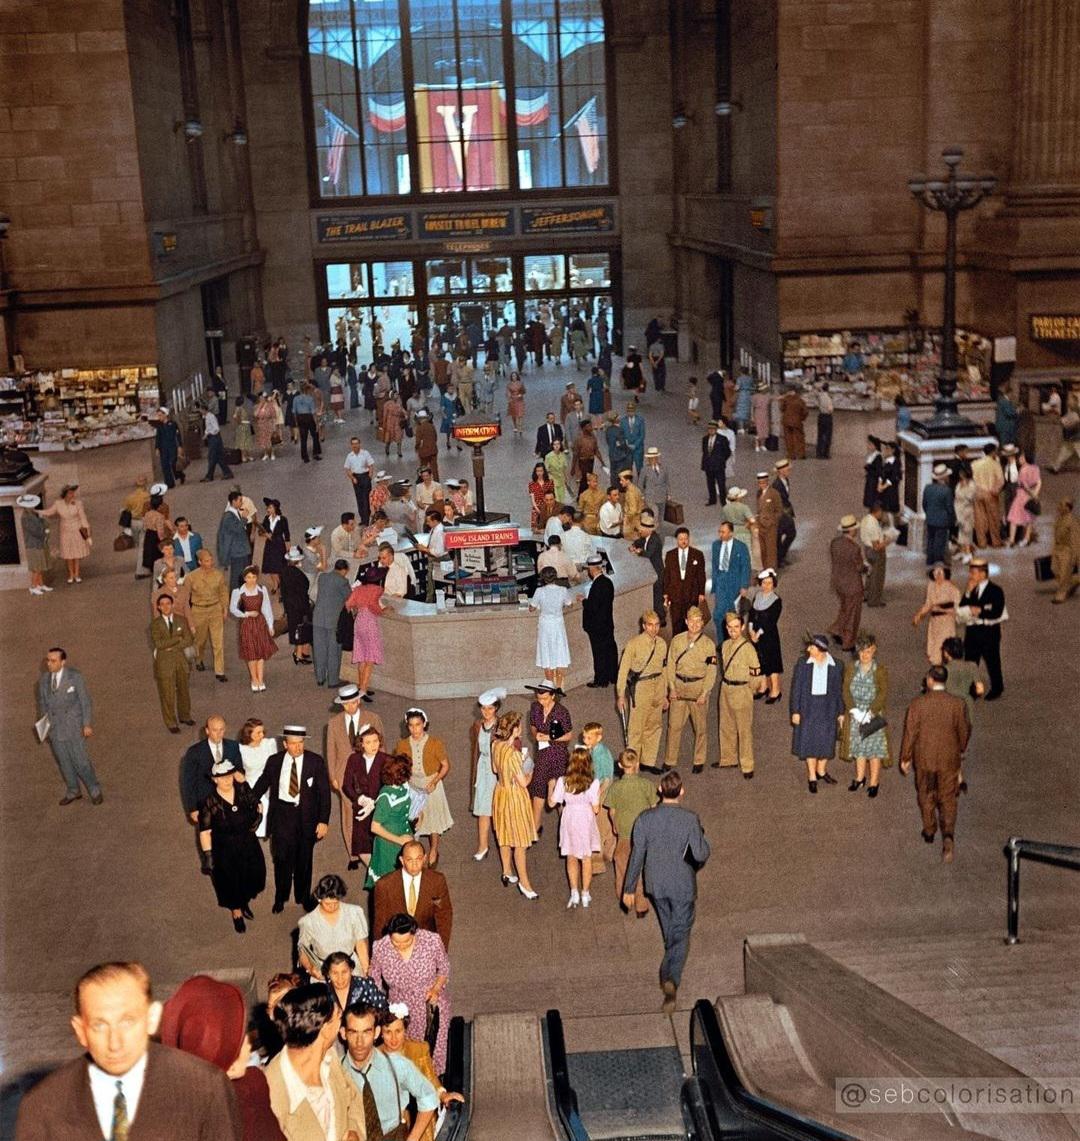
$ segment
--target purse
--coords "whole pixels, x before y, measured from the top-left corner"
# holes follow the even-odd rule
[[[1040,516],[1042,513],[1042,506],[1040,500],[1032,495],[1024,505],[1024,509],[1032,516]]]
[[[869,720],[860,724],[859,729],[860,738],[864,739],[871,736],[883,729],[887,726],[887,721],[885,717],[880,715],[876,715]]]
[[[80,527],[79,532],[83,540],[89,540],[90,536],[89,528],[85,527]]]
[[[426,1008],[425,1040],[434,1056],[440,1023],[440,1011],[437,1005],[427,1002]]]
[[[123,551],[133,549],[136,544],[132,536],[121,533],[114,539],[113,546],[114,551]]]

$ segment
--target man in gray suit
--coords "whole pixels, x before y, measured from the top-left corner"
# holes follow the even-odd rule
[[[349,562],[343,558],[334,562],[334,569],[320,574],[317,580],[317,595],[312,614],[314,674],[317,685],[338,688],[342,683],[340,678],[341,646],[337,639],[337,626],[339,617],[351,590],[349,580]]]
[[[86,788],[94,805],[101,805],[103,797],[92,763],[86,751],[84,740],[92,735],[92,703],[81,672],[67,665],[66,651],[59,647],[51,647],[46,654],[46,669],[40,676],[38,686],[38,706],[40,715],[49,717],[48,738],[67,788],[65,796],[59,803],[65,806],[81,798],[80,781]]]
[[[223,515],[218,527],[216,546],[217,560],[220,567],[227,572],[229,590],[236,589],[242,582],[244,569],[250,564],[252,553],[247,527],[240,510],[240,502],[243,497],[241,491],[235,490],[229,493],[228,506]]]
[[[696,871],[708,860],[710,849],[698,816],[680,805],[684,792],[682,780],[676,771],[664,773],[659,784],[660,804],[640,814],[634,825],[631,836],[632,849],[623,887],[623,905],[632,910],[639,877],[644,873],[645,891],[654,904],[664,940],[665,952],[660,968],[660,980],[664,996],[663,1011],[670,1014],[675,1010],[677,990],[688,951],[689,939],[695,913]]]

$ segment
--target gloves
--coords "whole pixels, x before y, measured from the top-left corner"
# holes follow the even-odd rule
[[[356,813],[356,820],[362,821],[372,814],[375,804],[372,798],[365,796],[360,796],[357,801],[358,809]]]
[[[201,873],[209,877],[213,871],[213,859],[212,852],[208,851],[200,851]]]

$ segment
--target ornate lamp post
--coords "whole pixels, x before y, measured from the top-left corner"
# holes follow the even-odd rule
[[[957,168],[965,152],[957,146],[941,152],[949,171],[945,179],[928,179],[921,174],[910,179],[908,185],[913,197],[927,209],[943,213],[946,221],[946,239],[944,273],[944,313],[942,325],[941,365],[938,381],[935,415],[928,422],[913,422],[911,429],[929,438],[978,434],[978,427],[957,412],[957,370],[955,336],[955,310],[957,219],[960,213],[971,209],[996,189],[997,181],[994,176],[972,176],[958,174]]]

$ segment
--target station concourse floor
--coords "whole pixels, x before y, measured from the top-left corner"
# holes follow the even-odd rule
[[[65,586],[61,567],[53,594],[37,599],[21,589],[0,594],[0,741],[0,888],[3,894],[3,981],[0,990],[0,1061],[5,1079],[32,1065],[77,1052],[67,1022],[70,985],[87,966],[106,959],[139,959],[164,986],[201,970],[252,967],[259,982],[289,966],[298,907],[272,916],[270,889],[254,902],[255,919],[239,938],[199,872],[192,832],[177,802],[177,765],[196,730],[172,737],[161,723],[147,644],[148,586],[132,579],[133,555],[110,550],[124,488],[86,501],[97,542],[80,587]],[[1034,583],[1032,556],[1048,553],[1055,501],[1080,483],[1075,473],[1046,477],[1037,547],[993,552],[1011,617],[1004,630],[1005,699],[978,707],[952,867],[921,840],[912,780],[888,768],[877,800],[847,792],[850,766],[836,759],[829,768],[841,782],[809,796],[802,764],[792,757],[786,703],[755,706],[756,777],[744,782],[735,768],[689,776],[689,741],[682,743],[688,804],[705,822],[713,856],[699,877],[698,915],[679,1005],[742,990],[741,942],[749,933],[802,932],[815,940],[974,932],[1000,939],[1005,921],[1004,841],[1011,835],[1077,844],[1080,598],[1052,607],[1050,587]],[[446,741],[454,768],[446,784],[455,825],[444,838],[440,868],[449,880],[455,911],[450,989],[455,1014],[561,1008],[565,1016],[652,1014],[659,1009],[660,934],[654,919],[638,922],[617,908],[611,871],[594,881],[592,908],[570,912],[554,813],[528,859],[540,899],[532,904],[500,884],[497,851],[476,864],[476,828],[469,811],[467,734],[476,706],[458,699],[427,703],[433,732]],[[860,510],[865,434],[889,430],[888,416],[839,412],[831,461],[797,461],[791,482],[799,532],[790,567],[780,578],[786,689],[803,631],[826,628],[836,611],[828,586],[827,548],[841,514]],[[96,707],[91,747],[106,803],[57,806],[64,789],[49,750],[33,738],[34,688],[44,650],[60,643],[86,678]],[[316,521],[331,527],[354,500],[340,464],[356,426],[381,467],[410,475],[414,458],[386,460],[362,411],[328,432],[323,463],[302,466],[294,446],[274,463],[246,463],[236,475],[247,495],[280,497],[294,537]],[[318,750],[328,715],[328,691],[315,688],[310,670],[294,667],[285,640],[266,669],[267,692],[251,694],[231,621],[225,628],[229,684],[216,683],[212,671],[192,675],[193,717],[224,714],[233,737],[247,715],[262,716],[273,734],[286,722],[304,721]],[[924,672],[925,629],[910,625],[926,588],[922,553],[894,549],[889,556],[885,609],[863,611],[890,674],[889,721],[897,751],[904,709]],[[696,545],[707,551],[715,535],[719,508],[707,508],[699,465],[701,428],[688,425],[684,390],[688,366],[674,364],[665,396],[650,390],[642,405],[649,443],[661,446]],[[528,418],[524,437],[505,436],[486,451],[488,506],[526,521],[535,429],[575,371],[551,366],[526,372]],[[1022,927],[1080,927],[1080,892],[1070,871],[1029,865],[1023,873]],[[229,483],[199,484],[202,465],[192,465],[187,485],[170,493],[169,503],[212,543]],[[566,700],[576,726],[599,719],[614,752],[622,745],[613,690],[578,688]],[[335,806],[329,837],[316,850],[316,875],[346,869]],[[755,456],[751,437],[739,436],[735,481],[754,489],[754,473],[776,454]],[[469,452],[440,455],[442,476],[471,475]],[[408,702],[379,693],[373,708],[394,725]],[[1058,432],[1050,423],[1040,425],[1040,460],[1055,454]],[[363,902],[360,873],[349,873],[350,900]],[[532,624],[521,638],[522,657],[534,655]],[[527,711],[525,697],[512,694],[505,706]],[[712,705],[710,761],[717,749]],[[709,408],[702,366],[701,405]]]

